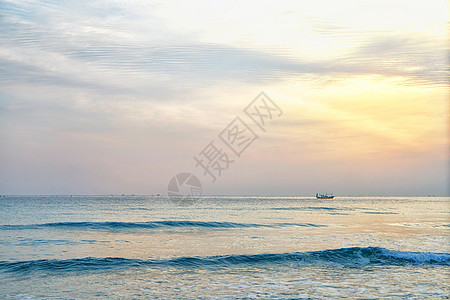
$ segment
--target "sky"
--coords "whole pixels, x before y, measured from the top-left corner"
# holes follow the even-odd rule
[[[341,196],[449,196],[449,87],[448,42],[449,8],[446,0],[316,1],[136,1],[103,0],[75,1],[0,0],[0,194],[167,194],[168,181],[177,174],[185,172],[198,176],[205,194],[248,195],[311,195],[328,192]],[[237,156],[219,135],[230,128],[237,116],[257,138]],[[245,113],[245,109],[259,103],[261,91],[266,102],[280,109],[272,115],[264,114],[264,131]],[[213,160],[206,170],[194,158],[205,158],[211,141],[217,151],[222,170],[214,169]]]

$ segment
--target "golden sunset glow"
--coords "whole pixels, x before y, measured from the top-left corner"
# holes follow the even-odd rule
[[[282,193],[286,190],[301,194],[309,194],[324,181],[335,192],[365,194],[447,194],[448,164],[448,1],[345,1],[193,1],[158,2],[118,1],[92,4],[88,9],[73,3],[70,14],[59,4],[43,6],[36,2],[17,3],[5,0],[1,6],[2,42],[0,46],[0,59],[5,69],[1,78],[2,90],[0,97],[2,124],[0,136],[5,146],[0,149],[2,167],[0,188],[11,193],[24,189],[27,181],[34,182],[25,189],[30,193],[80,192],[97,193],[123,192],[146,193],[165,190],[166,180],[180,169],[201,173],[192,158],[222,131],[263,90],[285,112],[257,140],[219,183],[208,186],[210,193],[225,193],[232,186],[253,186],[257,176],[262,186],[275,186],[264,193]],[[252,189],[240,188],[235,194],[257,193]],[[312,187],[297,184],[307,177]],[[38,169],[46,176],[32,176]],[[270,177],[283,173],[273,183]],[[346,184],[345,178],[351,178],[353,184]],[[333,170],[324,174],[317,170]],[[30,153],[39,153],[38,160]],[[343,179],[334,181],[333,175]]]

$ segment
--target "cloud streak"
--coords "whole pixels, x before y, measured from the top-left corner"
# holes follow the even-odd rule
[[[247,3],[244,10],[238,2],[215,6],[207,2],[169,4],[156,1],[13,1],[5,0],[0,2],[0,140],[5,146],[0,151],[0,191],[81,191],[83,186],[96,193],[122,186],[130,192],[159,190],[179,167],[192,167],[192,155],[218,133],[262,89],[275,98],[286,113],[278,124],[282,130],[267,134],[266,152],[254,155],[249,165],[277,154],[284,158],[280,163],[286,175],[284,185],[296,186],[293,174],[304,164],[319,163],[318,169],[327,169],[321,160],[334,163],[336,168],[346,162],[350,164],[372,157],[379,159],[406,156],[424,160],[427,151],[435,155],[433,163],[442,159],[441,151],[446,144],[442,125],[448,115],[443,110],[443,97],[448,91],[448,47],[446,23],[415,24],[409,14],[402,23],[413,22],[411,26],[391,25],[396,20],[381,20],[372,15],[372,23],[366,24],[363,15],[370,15],[369,11],[361,11],[361,16],[349,19],[349,9],[361,4],[350,1],[338,6],[331,1],[326,5],[303,2],[265,2],[258,5]],[[235,177],[250,184],[249,170]],[[388,2],[375,5],[378,12],[390,7]],[[257,172],[264,174],[277,166],[269,165]],[[422,98],[433,102],[433,107],[425,105]],[[26,183],[34,179],[33,187],[27,190]],[[430,137],[430,142],[424,143],[424,136]],[[45,176],[35,176],[40,169]],[[306,171],[298,177],[309,177]],[[331,11],[337,14],[323,17]],[[82,174],[91,172],[85,179]]]
[[[192,81],[201,80],[204,85],[224,81],[242,81],[252,83],[280,80],[287,76],[301,76],[305,75],[342,77],[365,74],[402,77],[407,81],[428,84],[446,84],[448,71],[446,67],[446,41],[440,36],[436,38],[411,32],[378,33],[370,34],[352,31],[347,28],[326,24],[325,33],[339,40],[341,36],[358,38],[349,52],[336,57],[312,61],[302,58],[301,52],[293,56],[290,52],[278,49],[238,48],[234,46],[187,41],[181,44],[169,29],[156,28],[156,32],[147,31],[155,28],[141,28],[134,24],[142,20],[125,23],[124,12],[116,6],[103,11],[100,4],[92,4],[93,10],[86,9],[81,5],[70,4],[71,18],[63,18],[67,13],[68,5],[45,5],[41,2],[30,2],[21,6],[6,1],[1,7],[2,41],[0,51],[4,76],[2,82],[9,80],[55,84],[72,86],[76,85],[107,90],[112,88],[115,93],[119,89],[145,91],[156,89],[156,85],[172,87],[168,82],[183,86],[193,86]],[[155,32],[159,36],[167,36],[163,42],[152,36]],[[152,86],[150,82],[167,79]],[[322,34],[324,24],[318,26]],[[148,84],[151,88],[145,89]]]

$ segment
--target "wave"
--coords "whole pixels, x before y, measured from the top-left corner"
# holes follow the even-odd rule
[[[282,223],[262,224],[246,223],[224,222],[185,221],[153,221],[151,222],[64,222],[22,225],[0,225],[0,230],[22,230],[48,228],[60,228],[86,230],[103,230],[114,231],[130,229],[152,229],[175,228],[202,228],[219,229],[240,228],[263,227],[268,227],[272,228],[293,226],[300,227],[326,227],[326,225],[315,224],[311,223]]]
[[[275,210],[294,210],[309,211],[313,211],[317,210],[322,211],[350,211],[354,210],[353,208],[341,207],[340,208],[334,207],[317,206],[311,207],[305,207],[301,206],[303,207],[275,207],[270,209]]]
[[[372,211],[368,211],[366,212],[362,212],[365,214],[384,214],[388,215],[393,214],[399,214],[395,212],[386,212]]]
[[[208,257],[182,257],[164,260],[148,260],[121,258],[117,257],[95,258],[91,257],[62,260],[37,260],[12,262],[0,261],[0,272],[7,273],[52,272],[71,272],[100,271],[114,269],[141,267],[184,267],[193,268],[213,266],[231,267],[236,266],[251,266],[265,264],[298,264],[294,267],[299,267],[310,264],[335,265],[347,267],[359,267],[371,265],[403,265],[426,266],[450,266],[450,254],[444,253],[395,251],[377,247],[354,247],[349,248],[332,249],[319,251],[272,254],[240,255],[212,256]]]

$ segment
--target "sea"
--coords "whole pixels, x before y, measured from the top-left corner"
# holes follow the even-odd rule
[[[90,196],[73,196],[0,196],[0,299],[7,299],[422,299],[448,299],[450,295],[449,283],[450,257],[449,245],[450,221],[449,215],[450,197],[338,197],[327,200],[319,200],[314,197],[202,196],[187,205],[175,203],[167,197],[128,195]]]

